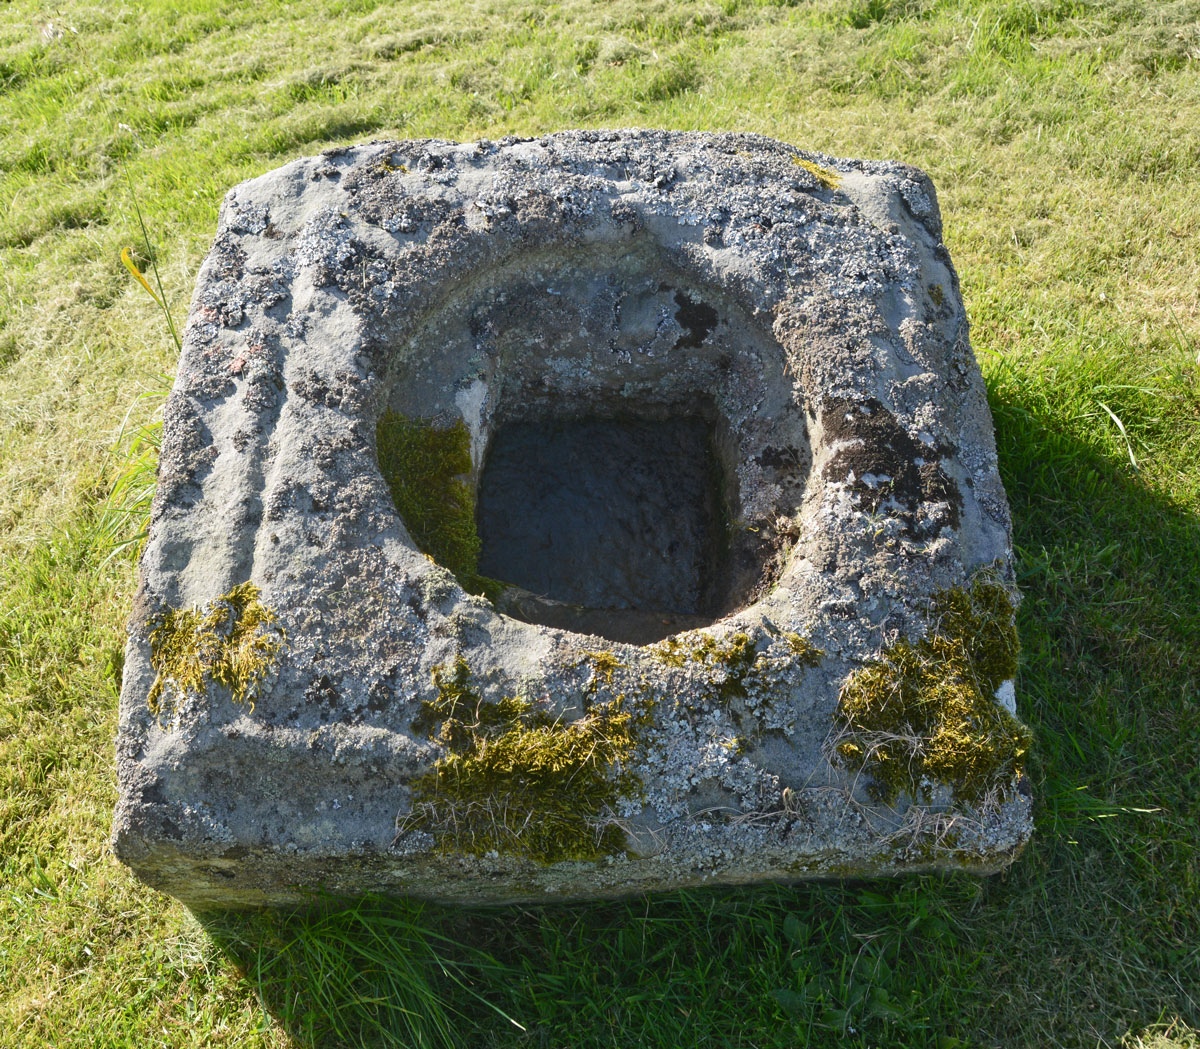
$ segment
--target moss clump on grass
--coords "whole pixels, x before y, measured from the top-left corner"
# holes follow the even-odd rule
[[[626,768],[636,746],[636,718],[625,709],[623,695],[605,702],[590,702],[581,719],[567,724],[533,708],[529,701],[513,696],[489,703],[471,685],[471,670],[460,656],[451,667],[436,667],[433,676],[438,696],[425,704],[414,725],[447,750],[431,771],[413,780],[414,806],[398,827],[401,834],[420,829],[434,835],[439,851],[482,855],[493,851],[546,863],[596,857],[621,851],[626,842],[620,828],[604,820],[620,797],[641,793],[641,782]]]
[[[259,589],[250,581],[238,585],[203,608],[167,610],[152,619],[150,632],[151,662],[157,675],[148,695],[148,708],[157,718],[163,710],[164,699],[169,689],[181,697],[190,691],[202,692],[207,681],[228,688],[234,702],[248,702],[252,710],[260,685],[284,649],[286,638],[274,612],[261,603]]]
[[[870,794],[879,802],[894,803],[901,793],[927,800],[932,783],[948,784],[957,800],[976,805],[993,792],[1002,795],[1018,780],[1031,739],[1029,731],[994,700],[996,689],[1016,674],[1018,647],[1011,594],[991,570],[977,574],[968,590],[957,586],[933,596],[930,628],[928,636],[915,644],[903,640],[884,651],[882,660],[855,673],[842,689],[837,712],[842,730],[834,750],[846,768],[871,776]]]
[[[472,470],[469,432],[461,420],[446,428],[438,428],[427,420],[410,418],[389,410],[380,415],[376,430],[378,462],[397,509],[417,547],[451,572],[468,593],[492,594],[498,585],[477,573],[480,544],[476,526],[473,487],[463,478]]]

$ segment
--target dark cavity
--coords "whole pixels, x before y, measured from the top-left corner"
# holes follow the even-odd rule
[[[497,603],[501,610],[522,619],[634,643],[647,643],[712,621],[720,614],[728,586],[728,540],[721,474],[710,425],[695,415],[661,419],[597,418],[515,421],[498,428],[491,441],[478,486],[476,510],[481,547],[479,572],[514,587]]]

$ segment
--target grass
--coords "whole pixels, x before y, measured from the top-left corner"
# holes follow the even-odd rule
[[[643,1046],[1059,1046],[1182,1049],[1200,1041],[1200,185],[1200,10],[1194,0],[622,0],[544,4],[483,0],[234,4],[225,0],[50,6],[9,0],[0,28],[0,1046],[313,1045]],[[476,913],[369,900],[351,911],[204,921],[138,885],[108,854],[117,683],[162,383],[176,352],[159,308],[120,263],[126,245],[180,322],[224,192],[238,181],[334,144],[385,136],[466,139],[585,125],[750,130],[837,155],[905,158],[935,178],[995,416],[1002,472],[1012,502],[1021,589],[1018,709],[1035,734],[1029,769],[1037,800],[1035,841],[1007,875],[685,893],[617,903]],[[123,168],[132,182],[151,243],[145,245]]]

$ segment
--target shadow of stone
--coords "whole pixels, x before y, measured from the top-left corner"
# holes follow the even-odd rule
[[[1149,488],[1125,463],[1103,455],[1038,415],[1037,397],[992,397],[1002,475],[1012,508],[1019,583],[1025,598],[1020,612],[1022,713],[1039,737],[1035,759],[1041,774],[1041,827],[1086,805],[1077,789],[1082,783],[1127,807],[1160,805],[1169,800],[1196,805],[1200,782],[1200,516]]]

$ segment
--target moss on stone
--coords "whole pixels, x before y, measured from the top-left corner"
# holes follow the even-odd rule
[[[969,588],[957,587],[937,593],[932,600],[929,635],[915,644],[903,640],[884,651],[882,659],[856,672],[841,690],[837,713],[841,732],[834,751],[847,768],[869,774],[871,795],[881,802],[894,803],[901,793],[927,800],[933,783],[949,785],[956,800],[976,805],[991,793],[1003,795],[1018,781],[1031,740],[1029,731],[995,700],[995,691],[1016,673],[1018,646],[1011,593],[990,569],[975,576]]]
[[[710,671],[709,686],[712,695],[723,703],[740,726],[745,708],[738,703],[748,697],[748,677],[757,673],[762,684],[762,674],[769,664],[769,660],[760,661],[756,639],[746,632],[738,632],[720,639],[708,634],[684,634],[666,639],[648,650],[651,657],[671,667],[682,668],[689,662],[698,664]],[[781,633],[772,628],[774,635],[783,638],[801,666],[816,667],[821,661],[825,653],[794,632]],[[743,739],[741,745],[744,750],[748,744]]]
[[[448,751],[429,772],[412,781],[414,802],[399,831],[423,830],[434,835],[439,851],[484,855],[493,851],[546,863],[572,859],[591,859],[624,849],[624,833],[608,818],[620,797],[640,794],[642,783],[627,769],[636,746],[637,719],[626,709],[623,695],[604,702],[588,702],[583,718],[566,723],[534,709],[527,700],[509,696],[490,703],[471,685],[470,669],[460,656],[451,668],[439,667],[433,673],[438,696],[424,704],[415,726]]]
[[[715,667],[724,667],[730,671],[743,673],[753,664],[756,653],[754,641],[747,633],[740,632],[723,639],[719,639],[709,634],[683,634],[667,638],[650,649],[651,655],[668,666],[681,667],[689,661]]]
[[[836,190],[840,184],[840,177],[837,172],[833,171],[801,157],[793,157],[793,163],[802,168],[814,177],[820,185],[831,190]]]
[[[165,697],[172,692],[181,698],[189,692],[203,692],[207,681],[228,688],[234,702],[248,702],[252,709],[261,684],[284,649],[286,638],[274,612],[261,603],[259,589],[248,580],[202,608],[167,610],[155,617],[150,624],[151,663],[157,675],[148,695],[148,706],[155,716],[162,714]]]
[[[650,650],[651,656],[671,667],[682,667],[689,661],[700,664],[713,672],[712,681],[717,695],[723,702],[746,698],[745,678],[755,664],[757,649],[754,639],[746,632],[739,632],[722,639],[706,634],[685,634],[665,639]]]
[[[800,665],[811,668],[819,666],[825,655],[824,651],[816,647],[807,639],[795,632],[788,631],[781,634]]]
[[[690,655],[689,650],[679,641],[678,637],[673,636],[665,639],[649,649],[651,656],[666,665],[677,668],[683,667]]]
[[[389,410],[384,412],[377,422],[376,440],[379,465],[397,509],[417,547],[451,572],[467,592],[492,595],[498,585],[478,573],[480,542],[476,526],[474,490],[465,478],[472,469],[469,432],[461,420],[447,428],[438,428],[428,420],[410,418]]]
[[[602,680],[608,686],[612,685],[614,672],[623,665],[613,652],[605,650],[586,652],[585,654],[592,664],[597,680]]]

